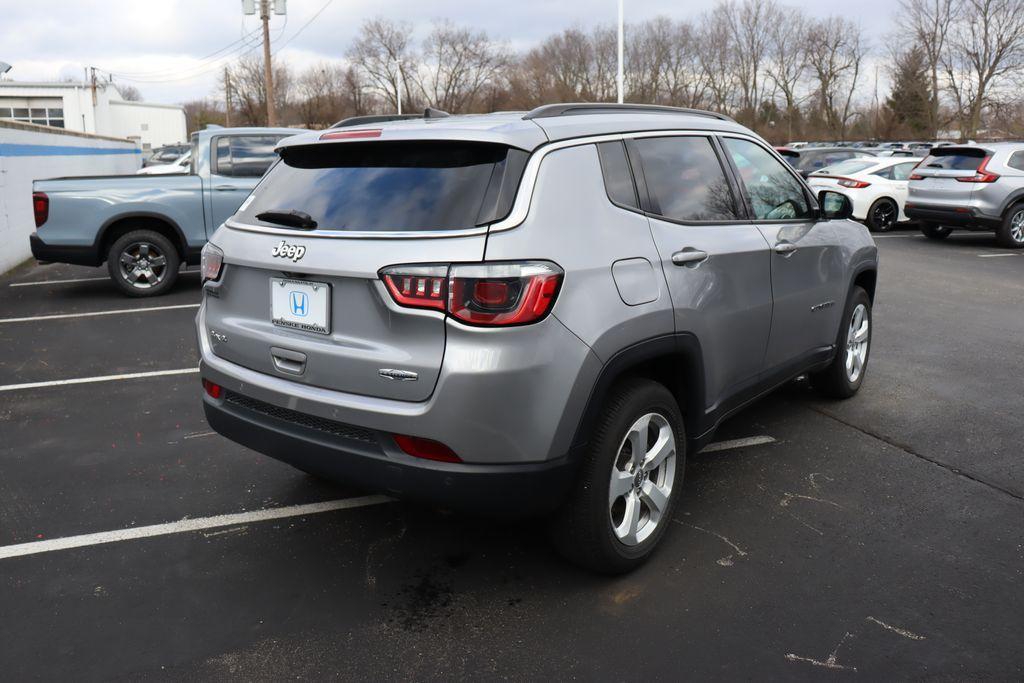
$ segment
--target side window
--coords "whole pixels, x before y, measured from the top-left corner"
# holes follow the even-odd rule
[[[892,167],[892,179],[899,181],[907,181],[913,170],[916,166],[916,162],[908,162],[906,163],[902,163]]]
[[[613,203],[630,209],[639,209],[635,185],[631,170],[626,156],[624,144],[620,141],[601,143],[597,145],[605,185],[608,196]]]
[[[731,221],[739,218],[732,192],[717,154],[708,137],[681,137],[640,138],[633,140],[642,164],[653,212],[673,220],[694,222],[703,221]]]
[[[1024,171],[1024,150],[1020,151],[1017,151],[1012,154],[1006,163],[1010,167],[1019,170]]]
[[[886,167],[875,172],[871,174],[886,179],[894,179],[894,167]]]
[[[812,218],[812,211],[802,185],[781,163],[762,147],[750,141],[724,136],[723,141],[737,169],[748,194],[755,214],[755,218],[763,220],[796,220]]]
[[[246,135],[244,136],[226,136],[216,138],[214,150],[214,171],[217,175],[235,177],[261,177],[277,158],[274,149],[277,143],[283,136],[266,136]]]

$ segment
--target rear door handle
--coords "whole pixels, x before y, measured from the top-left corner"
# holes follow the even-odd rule
[[[798,247],[794,243],[784,242],[778,242],[774,247],[775,252],[784,256],[788,256],[797,251]]]
[[[684,266],[689,265],[696,265],[708,259],[710,255],[705,251],[695,249],[691,247],[687,247],[682,250],[674,253],[671,258],[674,265]]]
[[[214,191],[232,191],[241,189],[235,186],[225,185],[214,186]]]

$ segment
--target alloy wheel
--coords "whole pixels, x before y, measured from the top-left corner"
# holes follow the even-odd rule
[[[857,382],[863,372],[867,357],[870,334],[870,323],[866,305],[861,303],[857,305],[853,312],[851,319],[847,337],[846,348],[845,366],[848,380],[852,383]]]
[[[873,211],[873,221],[877,229],[881,231],[886,231],[892,228],[896,222],[896,207],[889,202],[885,201],[878,204]]]
[[[676,463],[676,436],[666,417],[658,413],[647,413],[634,422],[621,442],[613,464],[609,489],[609,513],[614,534],[619,541],[628,546],[638,545],[648,538],[662,522],[672,494]]]
[[[119,257],[119,270],[122,278],[134,288],[139,289],[147,289],[157,286],[165,277],[167,273],[167,259],[158,246],[148,242],[133,242],[125,247]]]
[[[1024,243],[1024,210],[1020,210],[1011,218],[1010,225],[1010,235],[1013,240],[1018,243]]]

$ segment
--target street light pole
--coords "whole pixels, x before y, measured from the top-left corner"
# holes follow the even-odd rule
[[[264,60],[264,72],[267,112],[267,126],[272,127],[277,125],[274,101],[274,93],[271,59],[269,26],[270,12],[270,0],[260,0],[260,16],[262,24]]]
[[[402,61],[399,59],[394,59],[397,68],[396,87],[397,115],[402,116],[402,88],[403,84],[402,73]]]
[[[617,101],[621,104],[624,100],[624,0],[618,0],[618,33],[617,56],[618,60],[617,77]]]

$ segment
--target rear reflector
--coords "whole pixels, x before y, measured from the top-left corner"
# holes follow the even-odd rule
[[[202,380],[202,384],[207,394],[212,398],[217,399],[221,398],[224,389],[219,385],[207,379],[203,378]]]
[[[49,202],[48,196],[42,192],[34,192],[32,196],[33,202],[34,221],[37,228],[42,226],[48,220]]]
[[[380,137],[382,133],[382,129],[362,129],[360,130],[332,131],[326,132],[320,136],[319,140],[365,139],[370,138],[376,138]]]
[[[396,443],[402,451],[411,456],[434,461],[457,463],[462,461],[450,448],[439,442],[424,438],[397,434],[392,436]]]

